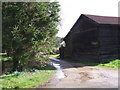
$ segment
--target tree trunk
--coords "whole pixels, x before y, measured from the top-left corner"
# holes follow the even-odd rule
[[[4,63],[3,62],[5,61],[0,61],[0,75],[2,75],[4,71]]]

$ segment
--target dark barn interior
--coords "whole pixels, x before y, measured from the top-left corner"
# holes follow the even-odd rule
[[[120,24],[118,24],[118,17],[108,17],[104,16],[86,15],[82,14],[76,22],[69,32],[63,40],[65,41],[65,47],[61,47],[60,50],[60,54],[61,58],[65,58],[77,60],[84,61],[88,61],[99,62],[104,59],[111,58],[120,58],[119,56],[120,54],[120,43],[119,45],[120,37],[120,28],[119,30]]]

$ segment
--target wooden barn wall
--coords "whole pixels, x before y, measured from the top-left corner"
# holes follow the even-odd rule
[[[64,50],[63,49],[64,57],[65,58],[71,58],[72,54],[72,53],[71,49],[72,51],[71,46],[72,46],[71,43],[72,45],[71,40],[71,34],[70,34],[66,37],[68,38],[63,41],[65,41],[65,45],[67,45],[63,48]]]
[[[83,17],[82,15],[80,19],[79,17],[79,19],[72,28],[71,31],[72,33],[70,34],[78,33],[83,31],[87,31],[91,29],[96,28],[96,27],[98,24],[94,21],[83,15]]]
[[[96,23],[90,19],[85,16],[81,16],[74,25],[71,29],[71,30],[67,36],[66,40],[65,38],[66,45],[67,46],[63,48],[62,51],[64,55],[64,58],[68,58],[76,60],[84,60],[97,62],[102,59],[109,58],[120,58],[120,31],[117,25],[100,25]]]
[[[79,27],[81,27],[83,22],[84,16],[80,16],[80,17],[73,26],[70,31],[67,35],[64,41],[65,41],[66,45],[66,47],[64,49],[64,57],[69,58],[73,58],[73,50],[72,52],[73,48],[73,42],[72,44],[73,40],[74,33],[80,32],[79,31]]]
[[[95,59],[95,62],[98,58],[98,54],[99,56],[98,51],[98,43],[97,45],[98,41],[96,40],[98,40],[97,36],[98,32],[97,30],[93,30],[93,31],[82,32],[78,34],[77,33],[74,37],[73,44],[73,51],[72,49],[73,53],[73,57],[76,59],[85,59],[85,60],[89,58],[89,60],[93,60],[94,61]]]
[[[66,47],[70,47],[69,49],[71,53],[72,57],[70,58],[73,58],[75,60],[82,60],[83,62],[83,59],[86,60],[89,58],[89,60],[95,60],[95,62],[97,58],[98,60],[98,52],[97,54],[98,48],[98,43],[97,45],[98,38],[98,34],[97,25],[99,25],[90,19],[87,19],[89,18],[83,16],[77,24],[76,22],[76,28],[75,25],[73,29],[72,27],[72,32],[69,39],[70,39],[69,45]]]
[[[118,26],[116,25],[100,25],[99,30],[99,41],[100,47],[99,45],[99,50],[100,58],[99,56],[100,59],[111,58],[118,58],[118,43],[119,45],[118,38]]]
[[[120,59],[120,25],[118,26],[118,57]],[[120,23],[119,23],[120,24]]]

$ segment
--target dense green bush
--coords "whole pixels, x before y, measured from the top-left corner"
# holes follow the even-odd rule
[[[22,2],[4,2],[2,5],[2,13],[3,21],[2,19],[3,35],[2,37],[3,41],[3,52],[7,52],[8,57],[11,57],[13,61],[13,71],[17,70],[18,68],[23,66],[27,64],[28,60],[42,60],[46,58],[46,54],[48,54],[51,50],[55,41],[55,36],[57,32],[58,32],[57,27],[59,20],[59,13],[58,15],[59,9],[59,4],[56,2],[26,2],[28,3]]]

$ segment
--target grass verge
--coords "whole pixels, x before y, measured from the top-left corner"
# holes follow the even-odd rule
[[[120,70],[120,59],[116,59],[112,60],[108,60],[108,62],[107,63],[103,62],[99,63],[91,63],[93,62],[81,63],[83,64],[91,66],[95,66],[102,67],[115,68],[117,69],[118,67]]]
[[[108,63],[103,64],[99,64],[96,66],[104,67],[115,68],[119,68],[120,70],[120,59],[116,59],[116,60],[111,61]]]
[[[1,88],[32,88],[49,80],[52,75],[53,75],[55,70],[54,69],[54,68],[49,65],[47,65],[46,69],[45,67],[41,70],[36,69],[31,71],[17,72],[11,73],[13,74],[4,75],[0,76]]]

